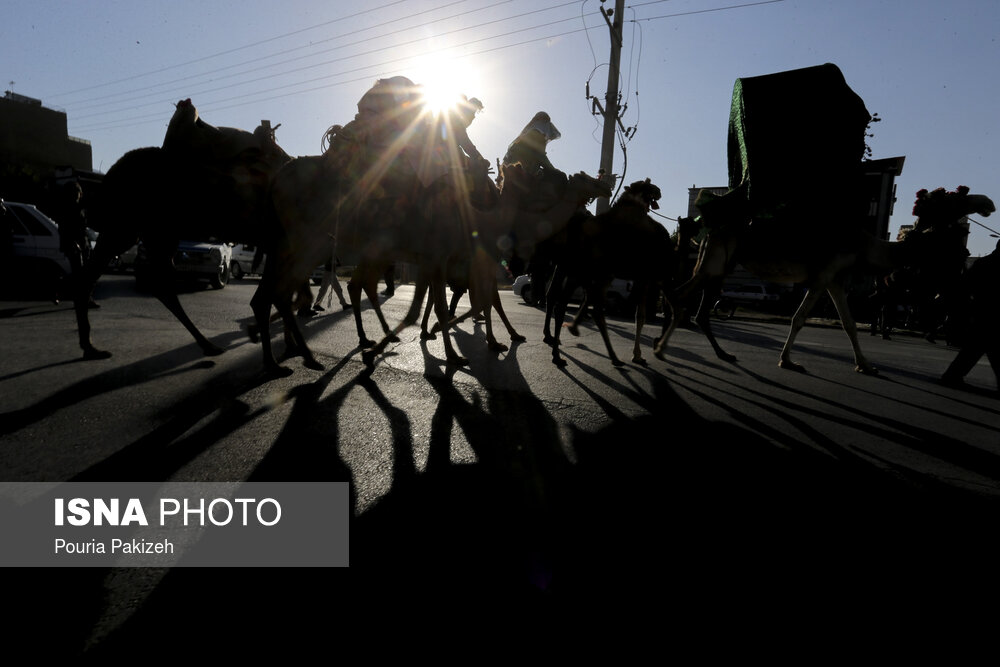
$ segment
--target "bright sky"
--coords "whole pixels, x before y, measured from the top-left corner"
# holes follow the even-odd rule
[[[566,172],[598,172],[602,122],[592,114],[585,88],[603,100],[608,78],[609,32],[596,0],[365,0],[358,2],[227,0],[103,0],[97,1],[5,0],[0,33],[0,72],[4,88],[67,111],[70,134],[92,142],[95,170],[105,171],[129,149],[160,144],[175,102],[189,97],[209,124],[253,130],[263,118],[278,124],[277,141],[292,155],[318,154],[326,128],[353,119],[358,99],[377,78],[400,74],[425,84],[443,81],[486,104],[468,133],[485,157],[496,159],[536,111],[548,111],[563,137],[549,145],[549,158]],[[1000,63],[1000,3],[995,0],[638,0],[626,3],[620,89],[628,108],[621,121],[635,133],[615,150],[614,171],[628,182],[649,177],[663,190],[660,213],[673,219],[686,213],[688,187],[727,185],[726,132],[734,80],[829,62],[838,64],[850,85],[883,121],[872,125],[873,158],[906,156],[889,231],[912,222],[911,208],[917,189],[965,186],[1000,201],[1000,132],[995,127],[1000,102],[995,70]],[[997,243],[986,229],[973,224],[969,246],[973,255],[987,255]],[[974,219],[1000,231],[1000,216]],[[673,220],[660,219],[672,231]]]

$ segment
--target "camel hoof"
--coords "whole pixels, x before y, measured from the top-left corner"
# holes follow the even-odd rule
[[[112,352],[101,350],[91,347],[83,350],[83,360],[97,360],[108,359],[112,357]]]
[[[572,324],[571,324],[566,327],[570,334],[574,336],[579,336],[579,331],[578,327]]]
[[[349,303],[345,302],[341,302],[341,306],[343,310],[349,310],[351,307]]]
[[[611,361],[613,366],[618,367],[624,366],[624,362],[617,358],[612,358]]]
[[[373,350],[365,350],[362,354],[362,361],[366,366],[373,367],[375,362],[376,354]]]
[[[260,342],[260,338],[258,330],[254,327],[248,327],[248,337],[250,338],[251,342],[256,344]]]
[[[312,370],[321,371],[325,370],[325,366],[319,362],[314,358],[306,358],[303,363],[305,367]]]
[[[879,374],[879,370],[874,367],[869,365],[856,365],[855,371],[862,374],[867,375],[875,376]]]
[[[801,373],[806,373],[805,368],[800,364],[795,363],[790,361],[779,361],[779,367],[788,370],[792,370]]]
[[[224,349],[211,343],[205,343],[201,345],[204,356],[218,356],[224,353]]]
[[[518,334],[511,334],[511,339],[512,343],[526,342],[527,338],[525,336]]]
[[[551,336],[547,334],[543,337],[543,341],[545,344],[552,345],[556,344],[556,339]]]
[[[641,357],[633,357],[632,361],[633,363],[644,367],[648,365],[645,359]]]
[[[420,335],[421,340],[436,340],[436,335],[432,333],[428,332],[421,332],[421,337]]]
[[[388,342],[397,343],[401,341],[401,340],[397,335],[393,334],[387,334],[386,337],[386,341]]]
[[[359,338],[359,347],[363,349],[371,348],[375,346],[376,342],[366,338]]]
[[[279,365],[275,363],[267,364],[265,368],[265,373],[268,377],[275,378],[282,378],[290,376],[293,372],[293,370]]]

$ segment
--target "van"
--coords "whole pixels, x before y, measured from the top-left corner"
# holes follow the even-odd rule
[[[262,257],[258,267],[254,270],[254,260],[258,246],[247,244],[232,244],[232,256],[230,268],[230,276],[234,279],[240,279],[246,275],[260,275],[260,272],[263,268],[264,262]]]

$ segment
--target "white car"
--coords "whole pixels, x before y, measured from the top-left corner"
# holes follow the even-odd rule
[[[71,272],[69,261],[60,249],[58,224],[30,204],[4,201],[4,205],[7,211],[4,224],[10,226],[14,257],[33,277],[47,279],[60,280]]]
[[[254,261],[258,247],[253,245],[245,244],[233,244],[231,247],[231,253],[230,274],[232,278],[238,280],[247,275],[259,275],[264,265],[264,258],[262,257],[256,271],[253,268]]]
[[[229,282],[232,247],[227,243],[192,241],[181,241],[174,255],[173,263],[178,279],[207,279],[214,289],[223,289]],[[143,286],[148,279],[149,264],[144,247],[140,243],[135,264],[136,282]]]
[[[729,288],[724,288],[720,295],[738,302],[749,303],[759,303],[776,302],[780,300],[780,294],[762,282],[757,283],[748,283]]]
[[[631,294],[632,282],[615,278],[610,285],[605,296],[605,310],[610,313],[624,313]],[[512,286],[512,290],[515,295],[521,297],[524,302],[529,305],[535,305],[539,296],[535,291],[535,287],[532,283],[530,275],[524,274],[516,278]],[[583,288],[577,288],[571,297],[571,301],[578,302],[582,301],[585,295]]]

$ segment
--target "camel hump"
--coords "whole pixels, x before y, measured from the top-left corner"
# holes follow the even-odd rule
[[[231,127],[216,127],[202,120],[192,102],[188,99],[179,102],[167,128],[162,147],[174,156],[199,162],[228,163],[257,159],[261,156],[287,158],[287,154],[276,144],[269,121],[265,121],[253,132]]]

